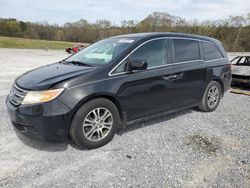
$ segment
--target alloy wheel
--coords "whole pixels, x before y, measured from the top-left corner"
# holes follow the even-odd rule
[[[113,123],[113,117],[110,111],[107,109],[103,107],[98,107],[89,112],[85,118],[83,124],[83,133],[86,138],[91,141],[99,141],[103,139],[108,135],[111,130]]]
[[[207,98],[207,103],[209,107],[209,108],[213,108],[217,105],[219,101],[220,93],[219,88],[215,86],[212,86],[209,90]]]

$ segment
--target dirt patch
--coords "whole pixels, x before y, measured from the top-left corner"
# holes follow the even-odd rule
[[[200,150],[209,154],[214,154],[220,149],[220,145],[221,145],[218,139],[214,138],[209,138],[205,136],[203,136],[196,134],[198,135],[192,135],[188,137],[188,142],[186,143],[196,149]]]

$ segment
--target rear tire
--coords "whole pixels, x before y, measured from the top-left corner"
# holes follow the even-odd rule
[[[92,149],[100,147],[106,144],[111,141],[113,137],[117,130],[120,120],[119,112],[117,108],[114,103],[107,99],[103,98],[98,98],[90,101],[84,104],[79,108],[74,117],[71,124],[69,132],[71,138],[74,143],[80,148],[85,148]]]
[[[215,110],[218,106],[219,105],[222,94],[222,89],[220,84],[216,81],[213,81],[209,83],[203,95],[202,101],[200,103],[198,107],[201,111],[207,112],[211,112]]]

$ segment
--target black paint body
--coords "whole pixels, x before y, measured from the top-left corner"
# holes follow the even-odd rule
[[[47,140],[64,140],[68,138],[68,132],[72,118],[79,107],[89,100],[99,97],[104,97],[109,99],[115,103],[119,110],[123,127],[128,122],[165,112],[174,112],[183,109],[193,107],[198,105],[209,82],[216,79],[221,85],[224,93],[229,89],[231,81],[231,74],[230,63],[220,42],[211,38],[191,35],[170,33],[145,33],[122,36],[117,37],[127,38],[137,40],[125,52],[116,58],[110,63],[101,67],[88,67],[57,63],[42,67],[28,72],[17,78],[15,84],[19,87],[25,90],[43,90],[57,88],[66,88],[64,92],[57,98],[49,102],[31,105],[26,105],[14,106],[7,97],[6,102],[11,121],[22,132],[35,134]],[[224,57],[213,61],[205,61],[203,53],[201,51],[201,60],[174,64],[174,56],[172,52],[169,65],[135,72],[128,74],[109,75],[112,69],[137,47],[146,41],[162,37],[167,38],[183,38],[201,41],[207,41],[214,44],[223,53]],[[178,77],[174,79],[167,79],[174,74]]]

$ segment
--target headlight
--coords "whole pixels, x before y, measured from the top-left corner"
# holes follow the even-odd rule
[[[42,91],[29,91],[25,97],[22,103],[23,104],[32,104],[37,103],[46,102],[50,101],[54,99],[61,94],[64,89],[63,88],[61,89],[48,90]]]

